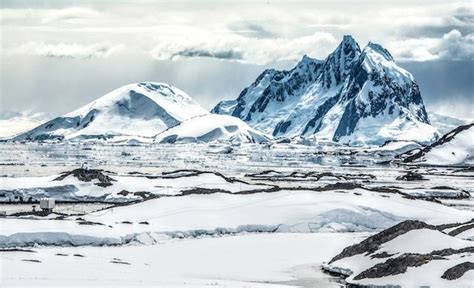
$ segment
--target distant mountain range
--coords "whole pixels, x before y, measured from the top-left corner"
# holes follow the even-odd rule
[[[397,65],[389,52],[379,44],[370,43],[362,51],[357,42],[350,36],[345,36],[338,47],[324,60],[318,60],[305,56],[293,69],[286,71],[271,69],[266,70],[248,87],[244,89],[236,100],[222,101],[212,111],[213,113],[230,115],[240,118],[256,129],[277,137],[290,137],[315,135],[317,138],[352,144],[382,144],[389,140],[413,140],[425,143],[433,142],[439,135],[436,129],[430,124],[418,86],[411,74]]]
[[[443,134],[467,122],[466,121],[433,113],[427,113],[416,81],[411,74],[397,65],[389,52],[378,44],[369,42],[362,50],[352,36],[345,36],[337,48],[323,61],[304,56],[293,69],[286,71],[271,69],[266,70],[234,100],[222,101],[209,112],[182,91],[165,83],[143,82],[123,86],[74,111],[46,122],[33,129],[10,138],[19,141],[53,141],[86,140],[129,141],[157,143],[226,141],[249,142],[262,142],[272,138],[307,138],[356,145],[374,144],[380,145],[390,141],[415,141],[421,144],[433,144]]]

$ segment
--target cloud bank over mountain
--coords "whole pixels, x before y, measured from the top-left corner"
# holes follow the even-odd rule
[[[424,1],[373,1],[355,2],[341,1],[316,1],[301,3],[292,1],[270,2],[221,1],[217,2],[192,2],[180,1],[169,3],[150,1],[110,1],[106,0],[89,2],[65,1],[2,1],[0,19],[3,41],[0,51],[2,62],[2,95],[9,95],[8,99],[2,99],[2,109],[21,111],[29,109],[60,114],[72,105],[81,105],[93,98],[125,83],[148,80],[169,82],[183,88],[209,109],[221,99],[232,98],[266,67],[290,68],[305,54],[321,59],[334,49],[342,35],[351,34],[365,45],[371,38],[391,51],[397,63],[414,67],[413,73],[423,69],[427,74],[417,78],[428,106],[433,102],[437,107],[458,102],[461,107],[473,107],[471,81],[452,80],[455,67],[472,72],[474,54],[472,4],[468,1],[433,1],[428,4]],[[443,85],[443,93],[430,88],[423,82]],[[85,83],[104,78],[105,72],[110,83]],[[434,72],[422,67],[438,67]],[[37,72],[48,70],[48,77]],[[107,62],[114,69],[104,69]],[[210,82],[205,74],[215,77]],[[39,103],[40,96],[48,105]],[[31,80],[24,84],[25,76]],[[441,103],[442,98],[451,103]],[[409,64],[417,62],[420,66]]]

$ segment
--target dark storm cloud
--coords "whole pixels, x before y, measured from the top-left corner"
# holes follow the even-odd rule
[[[430,110],[441,112],[453,116],[474,118],[474,80],[474,61],[428,61],[424,62],[407,62],[399,64],[413,74],[419,86],[426,106]],[[448,111],[447,108],[453,108]]]
[[[431,38],[440,37],[445,34],[452,30],[456,30],[460,31],[463,35],[468,34],[474,32],[474,8],[467,6],[462,6],[455,9],[451,12],[444,16],[439,19],[441,22],[421,25],[408,25],[399,30],[395,31],[395,34],[404,37],[427,37]]]
[[[242,60],[243,56],[241,52],[233,50],[217,51],[204,50],[194,49],[185,49],[185,50],[175,53],[171,56],[171,60],[175,59],[179,57],[186,57],[190,58],[194,57],[207,58],[212,58],[224,60]]]

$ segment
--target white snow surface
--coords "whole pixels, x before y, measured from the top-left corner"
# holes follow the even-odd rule
[[[423,156],[419,161],[432,165],[474,165],[474,126],[473,126],[460,132],[456,134],[452,140],[442,144],[434,147]]]
[[[80,225],[75,215],[62,220],[24,218],[18,219],[0,218],[1,231],[0,246],[10,246],[14,243],[19,246],[28,245],[39,237],[45,237],[43,233],[64,233],[78,237],[88,237],[87,242],[94,237],[96,243],[103,243],[105,238],[112,238],[121,243],[134,235],[142,235],[156,239],[156,233],[170,235],[212,235],[222,233],[235,233],[241,231],[303,232],[308,233],[321,232],[378,231],[389,227],[407,219],[417,219],[433,224],[451,223],[458,221],[467,221],[474,217],[472,212],[459,210],[429,201],[407,199],[395,194],[387,194],[382,198],[380,193],[358,189],[347,193],[304,191],[287,191],[241,195],[220,193],[157,198],[131,205],[111,208],[81,216],[85,220],[105,225]],[[47,245],[63,245],[64,237],[51,237]],[[145,221],[149,224],[144,225],[139,223]],[[58,243],[54,244],[54,239],[58,239]]]
[[[117,247],[60,247],[36,248],[34,253],[16,252],[0,253],[0,262],[2,274],[0,281],[1,287],[36,286],[68,286],[72,284],[80,286],[119,287],[135,287],[139,286],[158,287],[257,287],[273,288],[293,287],[309,283],[322,287],[340,287],[329,275],[323,274],[319,267],[322,261],[327,261],[340,250],[366,237],[367,233],[345,233],[281,234],[250,234],[212,238],[176,240],[162,240],[159,245],[148,245]],[[25,259],[41,260],[41,263],[21,261]],[[111,260],[129,264],[112,263]],[[74,253],[85,257],[73,257]]]
[[[169,143],[180,142],[201,142],[222,141],[226,141],[242,143],[249,142],[256,143],[265,142],[270,139],[262,133],[252,128],[247,124],[238,118],[226,115],[209,114],[207,115],[194,117],[175,126],[159,134],[155,138],[155,142],[165,142]]]
[[[208,171],[198,175],[187,175],[190,173],[183,173],[183,175],[178,175],[174,173],[179,178],[166,178],[162,176],[152,176],[149,178],[144,175],[116,175],[105,172],[104,173],[113,179],[110,186],[104,187],[96,185],[98,180],[87,182],[81,181],[72,175],[58,181],[59,174],[50,176],[36,177],[15,177],[1,178],[0,183],[0,191],[4,192],[6,196],[0,198],[3,202],[16,201],[12,196],[17,195],[21,196],[25,200],[31,197],[36,201],[43,197],[52,197],[57,200],[66,201],[104,201],[112,203],[128,202],[143,199],[134,192],[147,192],[157,195],[177,195],[182,191],[194,188],[217,189],[225,190],[231,193],[256,189],[263,189],[271,187],[266,185],[256,185],[239,182],[230,183],[222,176]],[[121,191],[128,191],[128,195],[121,195]],[[4,191],[13,191],[14,193],[7,193]]]

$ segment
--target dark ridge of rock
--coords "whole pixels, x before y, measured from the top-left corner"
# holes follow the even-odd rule
[[[448,235],[453,236],[455,236],[465,231],[472,229],[474,229],[474,223],[471,223],[457,228],[449,232]]]
[[[471,172],[474,172],[474,166],[472,166],[470,167],[464,168],[453,171],[453,173]]]
[[[118,191],[117,195],[126,196],[130,194],[132,192],[130,192],[126,190],[123,190],[119,192]]]
[[[92,226],[95,225],[104,226],[104,224],[99,222],[85,221],[81,221],[77,223],[80,225],[88,225]]]
[[[195,187],[197,188],[193,188],[186,190],[180,192],[179,196],[185,196],[194,194],[203,195],[209,194],[220,193],[232,194],[230,191],[216,188],[207,188]]]
[[[313,171],[305,173],[303,172],[297,172],[297,171],[286,174],[273,170],[267,170],[257,173],[247,174],[244,176],[255,178],[260,180],[264,180],[275,181],[275,180],[282,181],[291,181],[291,178],[302,179],[306,179],[311,178],[311,180],[318,181],[324,177],[333,177],[339,180],[351,180],[358,179],[363,180],[376,179],[375,175],[369,174],[338,174],[331,172],[319,172]],[[274,173],[274,175],[270,174]]]
[[[408,267],[417,267],[426,264],[432,260],[439,260],[445,258],[438,256],[427,255],[421,254],[404,254],[398,257],[389,259],[382,263],[377,264],[354,277],[354,280],[359,280],[367,278],[379,278],[387,276],[400,274],[405,273]]]
[[[73,254],[74,257],[79,257],[81,258],[86,257],[84,255],[80,254]]]
[[[451,228],[463,226],[467,224],[474,223],[474,218],[466,222],[460,223],[455,223],[441,224],[436,226],[437,229],[440,230],[450,229]]]
[[[22,259],[21,261],[28,262],[39,263],[43,263],[39,260],[35,259]]]
[[[459,264],[452,267],[445,271],[441,277],[442,279],[451,280],[455,280],[461,278],[466,272],[470,270],[474,270],[474,263],[472,262],[464,262]]]
[[[137,192],[133,192],[134,197],[135,196],[138,196],[146,200],[149,199],[156,198],[160,197],[159,196],[147,191],[139,191]]]
[[[441,250],[432,251],[431,253],[425,254],[407,253],[395,258],[391,258],[382,263],[379,263],[355,276],[353,280],[359,280],[367,278],[378,278],[405,273],[408,267],[418,267],[428,263],[433,260],[441,260],[448,256],[465,253],[474,253],[474,246],[460,249],[454,249],[450,248]]]
[[[210,171],[203,171],[192,169],[178,169],[180,170],[176,170],[167,172],[162,172],[162,174],[161,178],[168,179],[173,179],[185,177],[197,176],[203,174],[210,173],[220,177],[224,179],[226,182],[231,183],[235,183],[250,184],[246,182],[245,181],[229,177],[226,176],[218,172]],[[158,178],[158,176],[145,176],[150,179]],[[173,175],[180,173],[188,173],[185,175]]]
[[[420,174],[412,171],[408,171],[405,175],[400,176],[396,178],[396,180],[403,181],[416,181],[427,180]]]
[[[338,260],[356,255],[365,253],[369,254],[375,252],[379,248],[381,244],[385,243],[395,238],[412,230],[427,228],[428,229],[436,229],[436,227],[417,220],[407,220],[380,232],[368,238],[357,244],[347,247],[339,254],[330,260],[329,264],[330,264]]]
[[[110,263],[119,264],[128,265],[132,265],[128,262],[116,260],[111,260]]]
[[[416,153],[407,157],[403,159],[403,162],[407,163],[412,162],[417,159],[422,157],[423,156],[428,152],[435,147],[439,146],[452,140],[457,134],[474,126],[474,123],[473,123],[466,125],[462,125],[454,129],[443,136],[437,141],[434,143],[422,149]]]
[[[377,258],[387,258],[392,256],[395,254],[389,254],[388,252],[384,251],[380,253],[373,254],[370,256],[372,259]]]
[[[12,248],[0,248],[0,252],[23,252],[32,253],[36,253],[36,251],[28,249]]]
[[[104,174],[103,175],[103,170],[97,169],[89,169],[79,168],[71,171],[66,172],[62,173],[63,174],[52,181],[60,181],[64,179],[70,175],[72,175],[78,179],[79,181],[88,182],[92,181],[93,180],[97,180],[100,182],[94,184],[101,187],[107,187],[113,185],[112,181],[117,181],[112,178]]]

